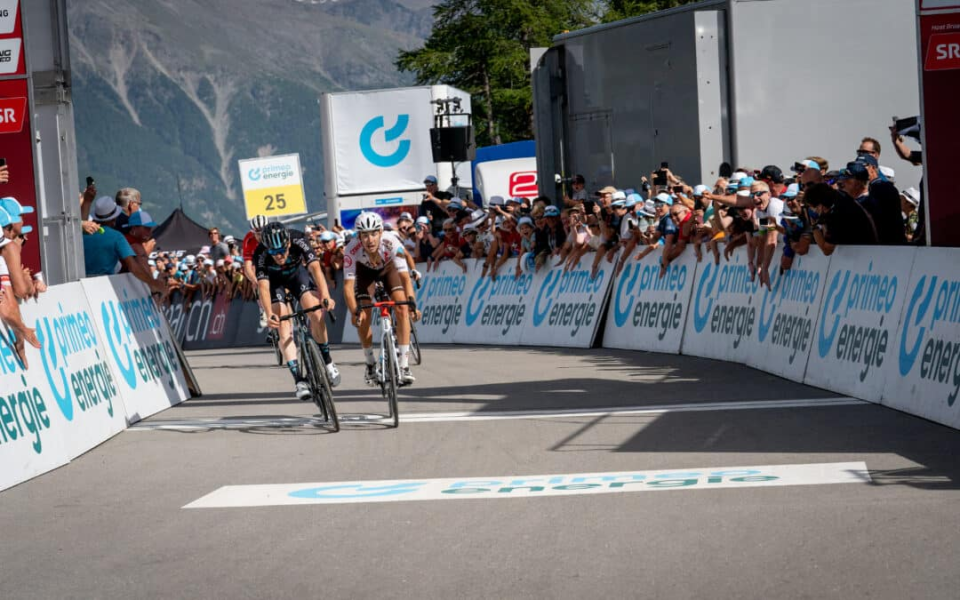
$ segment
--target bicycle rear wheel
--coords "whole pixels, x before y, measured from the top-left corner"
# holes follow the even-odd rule
[[[389,412],[387,417],[392,419],[392,427],[396,428],[399,424],[399,419],[397,398],[398,378],[397,354],[394,339],[392,335],[387,335],[384,340],[384,346],[381,350],[385,360],[383,378],[384,394],[388,401]]]
[[[309,362],[309,379],[313,400],[320,410],[325,423],[331,426],[334,432],[341,430],[333,399],[333,393],[318,346],[312,337],[308,337],[305,342],[304,356]]]
[[[413,355],[414,363],[418,366],[422,364],[422,355],[415,324],[411,318],[410,322],[411,332],[410,347],[412,355]]]

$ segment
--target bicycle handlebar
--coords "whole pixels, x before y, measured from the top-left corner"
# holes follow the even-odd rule
[[[416,307],[416,302],[408,300],[399,302],[390,300],[388,301],[381,301],[368,304],[362,304],[358,306],[358,310],[387,307],[406,306]]]
[[[290,320],[302,315],[324,309],[329,303],[325,300],[323,304],[310,308],[297,310],[288,315],[280,316],[278,320],[283,321]],[[327,311],[327,315],[330,317],[331,321],[335,323],[337,319],[336,318],[332,311]]]

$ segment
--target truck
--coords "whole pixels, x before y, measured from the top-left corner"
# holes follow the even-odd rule
[[[559,199],[573,175],[582,173],[591,192],[607,185],[634,189],[663,163],[692,185],[700,183],[713,187],[723,164],[758,169],[773,163],[787,174],[794,163],[811,155],[826,158],[834,170],[855,159],[860,139],[869,136],[881,142],[880,164],[894,168],[898,187],[916,186],[922,171],[895,156],[888,131],[892,118],[919,115],[919,92],[915,0],[706,0],[693,4],[558,35],[538,62],[532,76],[539,193]]]

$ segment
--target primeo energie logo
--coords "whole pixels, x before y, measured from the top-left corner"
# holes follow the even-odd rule
[[[539,327],[545,322],[552,327],[558,326],[570,329],[570,337],[575,337],[582,327],[591,327],[596,316],[598,304],[594,302],[594,295],[601,295],[604,291],[605,272],[601,270],[593,280],[589,271],[580,269],[562,273],[558,268],[548,272],[535,298],[532,323],[534,327]],[[581,296],[580,301],[570,296]]]
[[[175,373],[180,369],[175,351],[170,342],[163,340],[159,334],[162,316],[150,297],[129,298],[128,291],[123,289],[123,299],[119,305],[112,300],[101,302],[100,312],[106,334],[106,341],[116,365],[128,387],[135,390],[140,382],[147,382],[164,379],[172,390],[175,386]],[[153,343],[138,343],[135,339],[136,334],[153,337]]]
[[[739,252],[735,263],[718,266],[708,260],[694,292],[694,305],[693,309],[694,329],[698,334],[703,332],[709,323],[709,333],[736,336],[731,346],[738,349],[744,337],[749,338],[753,333],[756,316],[756,308],[751,305],[757,288],[756,282],[751,280],[750,269],[745,265],[739,264]],[[723,296],[740,296],[731,299],[729,303],[719,302]],[[746,302],[741,301],[746,297]]]
[[[820,358],[826,358],[834,349],[834,357],[838,360],[855,364],[862,364],[863,368],[858,374],[859,380],[864,382],[872,367],[880,368],[883,364],[889,336],[888,327],[883,327],[886,318],[894,307],[898,289],[898,277],[872,272],[872,261],[865,272],[854,272],[848,269],[837,270],[832,278],[825,294],[818,333],[817,347]],[[872,324],[858,324],[854,321],[870,321]]]
[[[953,406],[960,392],[960,340],[956,337],[957,327],[960,322],[960,281],[954,281],[933,276],[929,278],[925,274],[918,281],[909,299],[904,316],[899,347],[899,371],[902,376],[909,375],[920,357],[919,370],[920,379],[939,383],[953,388],[947,397],[947,406]],[[936,327],[938,323],[942,323],[940,329]]]
[[[502,327],[500,334],[505,335],[514,327],[521,326],[526,309],[523,298],[530,293],[534,276],[525,274],[519,277],[501,276],[494,281],[489,277],[480,277],[474,286],[468,298],[465,311],[465,324],[470,328],[479,320],[480,325]]]
[[[401,163],[407,156],[411,148],[411,141],[406,139],[398,142],[396,150],[388,154],[382,154],[373,148],[373,139],[376,132],[385,128],[385,120],[383,115],[372,118],[366,123],[360,133],[359,142],[361,151],[365,159],[375,166],[385,168],[393,167]],[[395,125],[384,131],[384,139],[386,143],[391,143],[402,135],[406,130],[409,124],[409,114],[399,114]]]
[[[681,329],[683,322],[683,307],[678,295],[686,289],[688,274],[687,265],[670,264],[663,278],[659,277],[660,265],[643,264],[630,260],[624,267],[616,285],[613,304],[614,318],[617,327],[624,327],[630,319],[633,327],[657,330],[657,339],[663,340],[668,331]],[[652,300],[641,300],[645,291],[672,294],[672,298],[660,301]]]
[[[771,290],[764,290],[758,322],[758,341],[764,343],[769,338],[769,345],[791,349],[787,362],[792,365],[799,352],[805,357],[812,337],[813,321],[816,317],[815,304],[819,298],[820,282],[820,273],[803,269],[798,266],[775,276]],[[788,303],[800,305],[803,309],[803,314],[791,314],[782,308]]]

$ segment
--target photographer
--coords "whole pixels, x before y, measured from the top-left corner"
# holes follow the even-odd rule
[[[823,183],[811,185],[804,193],[804,202],[811,208],[813,221],[813,238],[825,256],[830,256],[839,244],[860,245],[878,245],[878,236],[873,221],[866,209],[848,195],[842,193]]]
[[[439,190],[437,177],[429,175],[424,178],[425,191],[422,195],[422,200],[419,211],[420,216],[426,216],[430,221],[432,233],[439,237],[442,230],[444,220],[448,218],[446,207],[453,198],[452,194]]]
[[[795,256],[807,254],[813,238],[813,232],[811,223],[806,211],[803,206],[799,192],[799,184],[792,184],[783,192],[784,209],[780,217],[779,229],[783,234],[784,245],[780,265],[780,274],[792,267]]]

